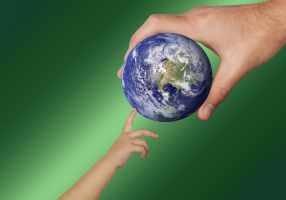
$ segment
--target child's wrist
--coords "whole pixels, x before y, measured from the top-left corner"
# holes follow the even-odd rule
[[[102,161],[106,167],[113,168],[116,170],[120,167],[117,166],[117,164],[115,160],[112,156],[113,155],[106,154],[105,156],[101,158]]]

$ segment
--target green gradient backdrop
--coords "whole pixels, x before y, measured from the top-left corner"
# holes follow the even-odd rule
[[[123,63],[123,58],[132,35],[152,13],[179,14],[199,5],[219,5],[253,3],[258,1],[252,0],[204,0],[130,1],[56,1],[1,1],[0,6],[0,156],[0,200],[45,200],[56,199],[78,180],[93,164],[105,154],[121,132],[124,123],[131,109],[123,93],[121,83],[116,74]],[[142,160],[138,154],[132,155],[126,166],[118,171],[102,195],[102,200],[189,199],[203,200],[256,199],[286,199],[286,193],[286,155],[285,92],[286,80],[285,56],[286,50],[284,47],[272,60],[247,75],[220,106],[209,121],[201,121],[195,114],[183,120],[171,123],[158,123],[137,115],[134,124],[134,129],[143,128],[156,132],[160,137],[156,140],[147,138],[150,148],[150,157]],[[209,56],[215,74],[220,61],[216,55],[204,48]]]

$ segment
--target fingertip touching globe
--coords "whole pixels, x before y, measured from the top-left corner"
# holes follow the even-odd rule
[[[142,41],[131,51],[126,60],[123,67],[122,78],[122,84],[124,93],[128,101],[133,108],[136,108],[139,113],[145,117],[155,121],[168,122],[179,120],[185,118],[195,112],[204,102],[209,94],[212,82],[212,71],[210,62],[206,54],[200,46],[192,40],[184,36],[170,33],[165,33],[152,36]]]

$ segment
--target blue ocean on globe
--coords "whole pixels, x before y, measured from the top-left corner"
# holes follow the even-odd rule
[[[195,42],[189,38],[181,35],[170,33],[153,35],[140,43],[131,51],[126,60],[123,67],[122,78],[122,84],[124,93],[128,101],[132,107],[137,109],[138,113],[145,117],[155,121],[168,122],[179,120],[187,117],[196,111],[204,102],[209,94],[212,82],[212,71],[210,62],[204,50]]]

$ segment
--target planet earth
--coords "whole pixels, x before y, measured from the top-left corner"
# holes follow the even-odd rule
[[[187,117],[196,111],[204,102],[209,94],[212,82],[212,71],[210,62],[204,50],[195,42],[189,38],[178,34],[168,33],[152,35],[138,44],[129,54],[123,65],[122,80],[123,91],[128,101],[132,107],[137,109],[138,113],[145,117],[155,121],[166,122],[176,121]]]

